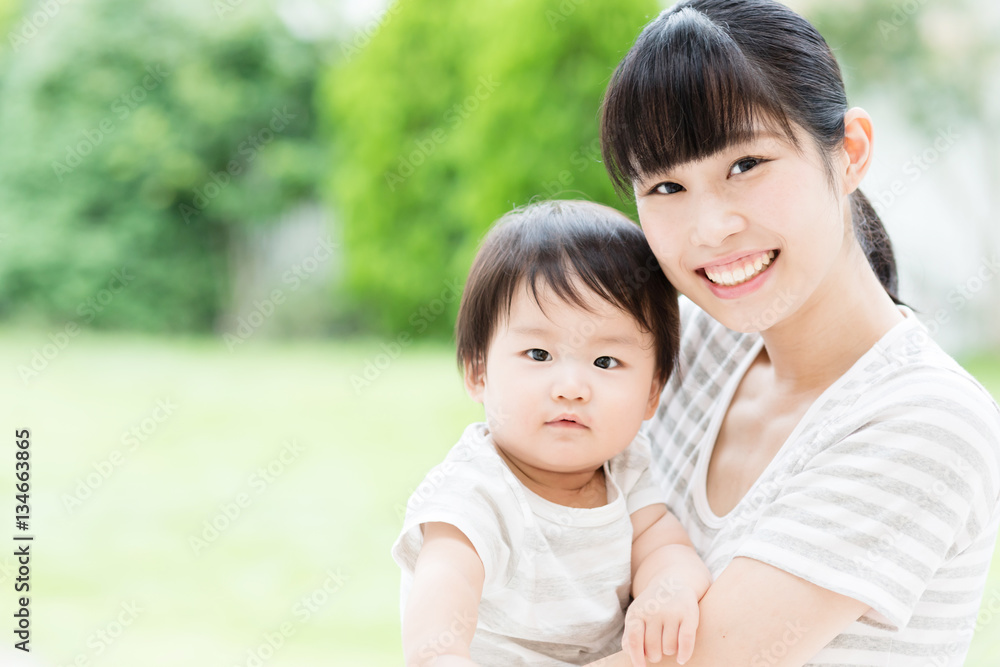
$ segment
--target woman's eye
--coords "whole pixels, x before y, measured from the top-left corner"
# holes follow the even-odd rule
[[[547,351],[540,349],[535,348],[527,351],[527,355],[532,359],[536,361],[547,361],[551,360],[551,355]]]
[[[673,194],[684,189],[682,186],[673,182],[664,182],[654,187],[653,192],[660,194]]]
[[[609,369],[620,365],[619,361],[609,356],[603,356],[598,358],[594,361],[594,365],[600,368],[605,369]]]
[[[746,157],[735,162],[732,166],[730,171],[730,175],[736,175],[748,171],[764,161],[758,158]]]

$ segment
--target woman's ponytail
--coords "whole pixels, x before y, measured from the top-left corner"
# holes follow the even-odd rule
[[[898,297],[898,278],[892,245],[888,235],[877,213],[868,199],[859,188],[851,194],[852,217],[856,236],[873,270],[891,299],[898,305],[902,303]]]

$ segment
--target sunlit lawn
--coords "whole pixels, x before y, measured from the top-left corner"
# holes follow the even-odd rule
[[[25,385],[16,372],[46,338],[8,331],[0,344],[0,365],[7,373],[0,394],[4,429],[31,428],[33,473],[32,648],[44,665],[147,666],[399,666],[398,572],[389,555],[409,493],[480,410],[465,396],[448,347],[408,347],[358,393],[350,381],[382,352],[378,343],[247,343],[230,352],[222,342],[199,340],[161,341],[82,334]],[[969,666],[992,665],[1000,649],[999,613],[983,617]],[[5,618],[12,612],[12,556],[0,556],[0,580]],[[982,359],[972,369],[1000,394],[1000,360]],[[1000,611],[1000,557],[985,596]],[[1,467],[3,488],[10,488],[12,463]],[[66,502],[80,489],[92,494],[78,504]],[[5,494],[4,517],[13,515],[11,494]],[[6,655],[12,642],[5,639],[0,655]],[[218,534],[204,528],[214,520]],[[122,437],[134,428],[140,436]]]

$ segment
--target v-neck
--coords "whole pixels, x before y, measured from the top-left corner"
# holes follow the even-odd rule
[[[712,510],[707,497],[707,473],[724,417],[730,409],[732,400],[739,385],[763,348],[763,339],[758,337],[727,381],[717,397],[713,416],[698,447],[699,453],[692,479],[692,501],[699,518],[707,527],[715,529],[721,528],[768,475],[789,447],[799,436],[801,432],[812,420],[813,414],[820,409],[830,395],[836,392],[851,376],[855,368],[866,362],[871,355],[878,354],[888,340],[915,326],[916,318],[910,309],[903,306],[898,308],[905,318],[893,326],[847,370],[814,399],[769,462],[743,495],[726,514],[718,515]]]

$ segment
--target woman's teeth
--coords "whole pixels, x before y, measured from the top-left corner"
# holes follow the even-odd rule
[[[737,261],[723,266],[705,269],[706,276],[714,283],[729,286],[739,285],[752,279],[762,272],[769,266],[776,254],[772,249]]]

